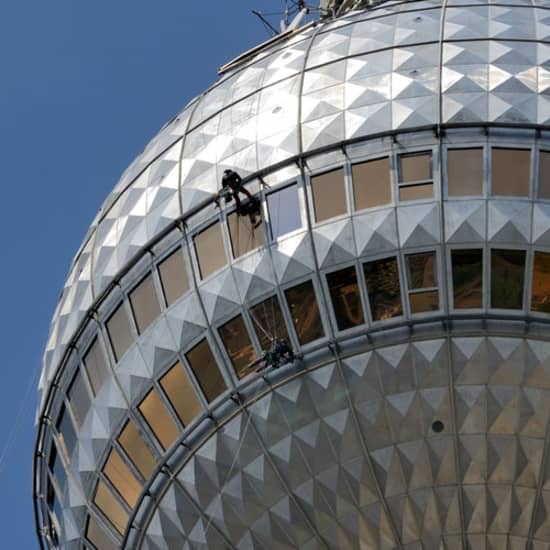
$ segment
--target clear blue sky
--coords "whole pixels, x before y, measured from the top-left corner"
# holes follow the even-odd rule
[[[31,497],[31,464],[34,435],[35,386],[50,319],[71,260],[99,206],[124,169],[160,127],[191,99],[216,79],[218,67],[269,36],[250,11],[254,8],[267,12],[281,10],[284,0],[211,0],[209,8],[206,1],[178,0],[103,0],[88,2],[77,0],[14,0],[1,2],[0,10],[0,199],[1,278],[1,316],[0,454],[7,441],[21,405],[22,415],[6,457],[0,459],[0,503],[1,549],[36,549]]]

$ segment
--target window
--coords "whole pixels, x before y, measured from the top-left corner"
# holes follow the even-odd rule
[[[158,267],[165,303],[168,308],[171,305],[180,297],[187,292],[189,288],[183,260],[182,252],[179,248],[160,263]]]
[[[103,473],[128,505],[133,508],[137,503],[138,498],[141,491],[141,485],[116,449],[112,448],[106,463],[103,469]]]
[[[483,191],[483,148],[476,148],[474,149],[449,149],[447,152],[447,184],[449,196],[462,196],[481,195]]]
[[[101,511],[113,525],[121,535],[123,534],[129,519],[128,513],[115,497],[111,491],[101,479],[97,486],[94,498],[94,502]]]
[[[492,195],[515,196],[529,196],[530,150],[524,150],[492,148],[492,164],[491,168],[492,174]]]
[[[344,172],[341,168],[311,178],[311,185],[313,200],[315,219],[318,223],[327,219],[347,213]]]
[[[97,337],[91,345],[83,359],[85,370],[88,376],[94,396],[97,394],[109,375],[108,369],[102,349]]]
[[[263,224],[254,227],[248,215],[240,216],[235,212],[228,216],[228,224],[231,241],[232,253],[235,259],[257,248],[263,244],[265,238]],[[257,221],[260,221],[259,216]]]
[[[91,402],[85,382],[84,378],[78,370],[75,376],[68,391],[68,400],[72,411],[76,421],[79,426],[82,426],[91,404]]]
[[[540,151],[539,154],[538,177],[538,197],[541,199],[550,199],[550,152],[544,151]]]
[[[521,250],[511,250],[493,249],[491,252],[491,307],[503,309],[522,309],[523,305],[523,294],[525,263],[525,251]]]
[[[219,395],[226,390],[226,385],[222,376],[206,339],[204,339],[187,353],[186,357],[204,393],[206,398],[209,402],[215,399]]]
[[[62,443],[65,448],[66,453],[69,458],[72,454],[76,441],[76,434],[67,409],[63,405],[61,409],[59,417],[56,426],[58,432]]]
[[[424,253],[412,254],[406,256],[406,261],[408,273],[408,277],[409,301],[411,313],[418,313],[437,310],[439,306],[437,283],[436,260],[435,252],[428,252]]]
[[[531,311],[550,313],[550,253],[535,251],[534,258],[532,280]]]
[[[108,320],[106,326],[109,337],[115,358],[118,362],[132,344],[133,340],[128,317],[124,308],[124,304],[122,302]]]
[[[355,209],[359,210],[391,203],[392,199],[390,174],[389,159],[383,158],[358,164],[352,166],[353,189],[354,195]]]
[[[326,276],[331,298],[333,308],[337,324],[339,330],[345,330],[364,323],[364,317],[357,280],[356,268],[354,266],[330,273]]]
[[[481,308],[483,305],[483,253],[482,249],[458,249],[451,252],[454,309],[460,309]]]
[[[277,296],[273,296],[255,305],[249,310],[254,324],[255,331],[263,351],[269,350],[273,342],[280,339],[290,342],[290,339]]]
[[[144,479],[148,479],[151,475],[156,465],[156,461],[153,455],[145,443],[142,437],[135,426],[132,421],[128,421],[118,438],[118,441],[132,462]]]
[[[66,474],[60,457],[56,447],[53,443],[50,449],[48,464],[49,469],[53,476],[59,488],[63,490],[66,478]]]
[[[204,279],[214,272],[223,267],[227,263],[220,223],[217,222],[201,232],[194,237],[194,243],[198,261],[201,278]]]
[[[246,374],[247,368],[256,357],[256,353],[250,339],[242,315],[238,316],[224,324],[219,329],[219,333],[228,354],[238,377],[241,378]]]
[[[155,388],[152,388],[138,407],[140,412],[156,437],[161,444],[164,450],[168,449],[173,443],[177,439],[179,431],[174,420],[173,420]]]
[[[404,201],[413,200],[433,197],[433,189],[431,159],[431,153],[426,152],[404,155],[400,155],[399,160],[399,200]]]
[[[160,307],[154,286],[152,274],[148,274],[131,292],[129,296],[130,302],[139,334],[142,334],[147,328],[160,314]]]
[[[324,336],[324,332],[318,306],[312,281],[307,281],[285,291],[285,295],[288,303],[293,322],[300,344],[304,345],[308,343]]]
[[[102,528],[93,517],[89,516],[86,529],[86,538],[99,550],[116,550],[116,545],[110,540],[105,532]]]
[[[185,425],[189,424],[202,411],[202,407],[188,376],[180,362],[177,362],[160,380],[160,384],[181,421]]]
[[[373,321],[385,320],[403,315],[398,264],[396,257],[392,257],[370,262],[364,264],[364,271],[367,287],[370,308]]]
[[[267,202],[272,239],[276,240],[279,237],[290,232],[302,227],[297,183],[267,195]]]

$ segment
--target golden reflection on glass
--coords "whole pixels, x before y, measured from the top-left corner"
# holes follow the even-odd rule
[[[194,237],[194,243],[200,270],[200,274],[202,279],[206,278],[212,273],[224,266],[227,262],[222,236],[220,223],[218,222],[210,226]]]
[[[389,158],[383,158],[352,165],[353,190],[354,194],[355,209],[359,210],[388,204],[392,201]]]
[[[311,178],[311,185],[315,216],[315,221],[320,222],[333,217],[341,215],[347,212],[345,187],[344,178],[344,170],[341,168]]]
[[[186,357],[195,376],[206,398],[209,403],[226,390],[226,385],[208,343],[206,339],[204,339],[187,353]]]
[[[165,450],[169,448],[178,437],[179,431],[174,421],[162,401],[157,391],[153,388],[147,395],[140,404],[138,408],[157,439]]]
[[[130,293],[129,298],[139,334],[143,333],[146,329],[160,314],[160,308],[153,282],[152,274],[148,274]]]
[[[275,340],[283,339],[290,343],[290,339],[277,296],[273,296],[250,308],[251,317],[254,325],[255,331],[263,351],[268,351]]]
[[[202,407],[188,376],[180,362],[177,362],[160,380],[160,384],[167,396],[181,421],[184,425],[188,425],[197,416],[202,412]]]
[[[471,149],[449,149],[447,152],[447,184],[449,196],[464,196],[481,195],[483,188],[483,150],[479,148]]]
[[[189,287],[182,254],[182,250],[178,248],[158,265],[159,273],[165,301],[167,308],[171,305],[187,291]]]
[[[233,365],[237,375],[240,379],[246,374],[247,368],[256,357],[256,353],[250,339],[242,316],[238,316],[224,324],[219,329],[220,336]]]
[[[370,308],[373,321],[384,320],[394,317],[401,316],[403,312],[402,307],[399,272],[397,261],[396,257],[392,257],[365,263],[363,267],[366,281]]]
[[[109,375],[107,364],[100,344],[97,337],[93,342],[83,359],[85,369],[92,388],[93,395],[96,396],[103,384]]]
[[[91,542],[98,550],[116,550],[117,546],[112,542],[103,529],[96,521],[93,517],[89,516],[86,529],[86,536],[87,540]]]
[[[493,148],[492,151],[491,179],[492,183],[492,194],[506,196],[522,196],[527,197],[529,193],[530,159],[530,150],[524,150]]]
[[[123,534],[129,519],[128,513],[115,497],[111,491],[101,479],[98,483],[94,499],[94,502],[104,515],[106,516],[121,535]]]
[[[312,281],[307,281],[284,291],[289,307],[293,322],[300,344],[303,345],[315,340],[324,336],[324,331]]]
[[[249,216],[240,216],[235,212],[229,215],[227,219],[231,241],[232,252],[235,259],[263,245],[265,239],[263,222],[255,228]],[[262,219],[258,216],[258,221]]]
[[[409,293],[409,300],[411,313],[419,313],[439,310],[438,293],[437,289],[432,291],[425,291]]]
[[[341,270],[327,274],[326,276],[334,312],[337,324],[339,330],[345,330],[364,323],[364,317],[357,280],[356,269],[352,266]]]
[[[423,289],[437,286],[435,256],[435,252],[424,252],[426,253],[411,254],[406,256],[409,276],[408,287],[410,289]]]
[[[458,249],[451,251],[454,308],[461,309],[481,308],[483,304],[483,295],[482,288],[483,274],[482,263],[483,253],[482,249]]]
[[[523,305],[523,296],[525,261],[525,251],[521,250],[515,250],[493,249],[491,252],[491,307],[503,309],[522,309]]]
[[[136,505],[141,489],[141,484],[136,478],[128,466],[114,447],[110,453],[103,470],[104,474],[127,504],[132,508]]]
[[[107,321],[106,326],[109,337],[115,358],[118,362],[133,342],[133,338],[130,327],[130,323],[122,302]]]
[[[128,421],[118,438],[119,443],[132,462],[144,479],[148,479],[151,475],[156,465],[156,460],[132,421]]]
[[[408,154],[399,156],[400,165],[399,178],[399,182],[402,183],[431,180],[432,179],[431,166],[431,152],[424,152],[422,153]]]
[[[531,310],[546,313],[550,313],[550,253],[545,252],[535,251],[534,258],[532,280]]]

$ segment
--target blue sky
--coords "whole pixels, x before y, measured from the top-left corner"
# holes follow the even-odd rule
[[[217,78],[216,68],[269,36],[250,10],[277,11],[284,5],[284,0],[213,0],[209,3],[186,0],[126,0],[85,2],[72,0],[18,0],[0,5],[0,139],[1,309],[2,382],[0,389],[0,482],[3,494],[0,503],[1,548],[28,549],[38,548],[34,532],[31,491],[36,385],[51,316],[72,258],[103,199],[116,182],[120,174],[154,134],[178,110]]]

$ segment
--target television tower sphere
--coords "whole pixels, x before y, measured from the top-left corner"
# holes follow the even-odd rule
[[[240,549],[549,549],[550,534],[550,2],[518,0],[500,3],[421,0],[368,3],[332,2],[343,14],[287,31],[222,67],[220,79],[168,123],[128,168],[100,210],[74,260],[53,320],[40,383],[33,493],[41,548]]]

